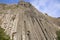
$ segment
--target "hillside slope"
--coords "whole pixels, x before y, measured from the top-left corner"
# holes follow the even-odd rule
[[[49,16],[47,16],[38,11],[36,8],[34,8],[34,6],[32,6],[30,3],[27,3],[27,2],[21,2],[17,4],[13,4],[13,5],[4,5],[4,6],[0,5],[1,8],[0,8],[0,25],[1,27],[4,28],[6,33],[9,35],[9,34],[11,39],[13,39],[13,40],[56,40],[56,38],[57,36],[56,36],[56,32],[58,29],[57,25],[55,25],[53,22],[55,22],[55,21],[53,21],[54,18],[51,18],[49,19]],[[51,20],[52,19],[52,21]],[[53,22],[52,22],[53,21]]]
[[[56,18],[46,15],[45,15],[48,20],[54,24],[58,26],[60,26],[60,18]]]

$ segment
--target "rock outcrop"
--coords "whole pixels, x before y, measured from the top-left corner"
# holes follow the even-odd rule
[[[49,18],[49,16],[43,14],[37,10],[35,9],[37,8],[33,8],[35,7],[30,4],[31,3],[24,2],[20,2],[19,4],[9,5],[4,5],[4,10],[2,7],[1,9],[3,10],[0,10],[0,26],[5,29],[5,31],[9,36],[10,34],[10,38],[14,40],[56,40],[56,36],[57,38],[56,33],[57,28],[58,29],[57,25],[54,24]]]

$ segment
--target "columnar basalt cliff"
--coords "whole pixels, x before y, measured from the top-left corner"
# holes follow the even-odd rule
[[[10,5],[5,5],[4,3],[4,7],[2,3],[2,6],[0,3],[0,8],[1,6],[0,11],[0,26],[5,29],[5,31],[9,36],[10,34],[10,38],[14,40],[56,40],[56,36],[57,38],[56,34],[56,30],[57,30],[59,26],[55,24],[53,23],[55,22],[52,22],[50,17],[47,15],[42,14],[42,13],[35,9],[37,8],[33,8],[35,7],[30,4],[31,3],[24,2],[19,2],[21,3]],[[49,18],[50,18],[50,19],[49,20]]]

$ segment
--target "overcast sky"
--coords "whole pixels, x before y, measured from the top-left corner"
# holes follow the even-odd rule
[[[60,0],[24,0],[28,2],[29,2],[33,5],[40,11],[44,13],[46,13],[51,16],[56,17],[60,17]],[[6,4],[10,3],[8,4],[13,3],[18,3],[18,0],[0,0],[0,3],[8,3]]]

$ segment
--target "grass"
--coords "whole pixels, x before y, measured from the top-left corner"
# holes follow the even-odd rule
[[[2,29],[0,25],[0,40],[10,40],[10,39],[9,35],[5,35],[7,34],[5,33],[3,27]]]
[[[60,30],[58,31],[56,31],[57,36],[57,40],[60,40]]]

